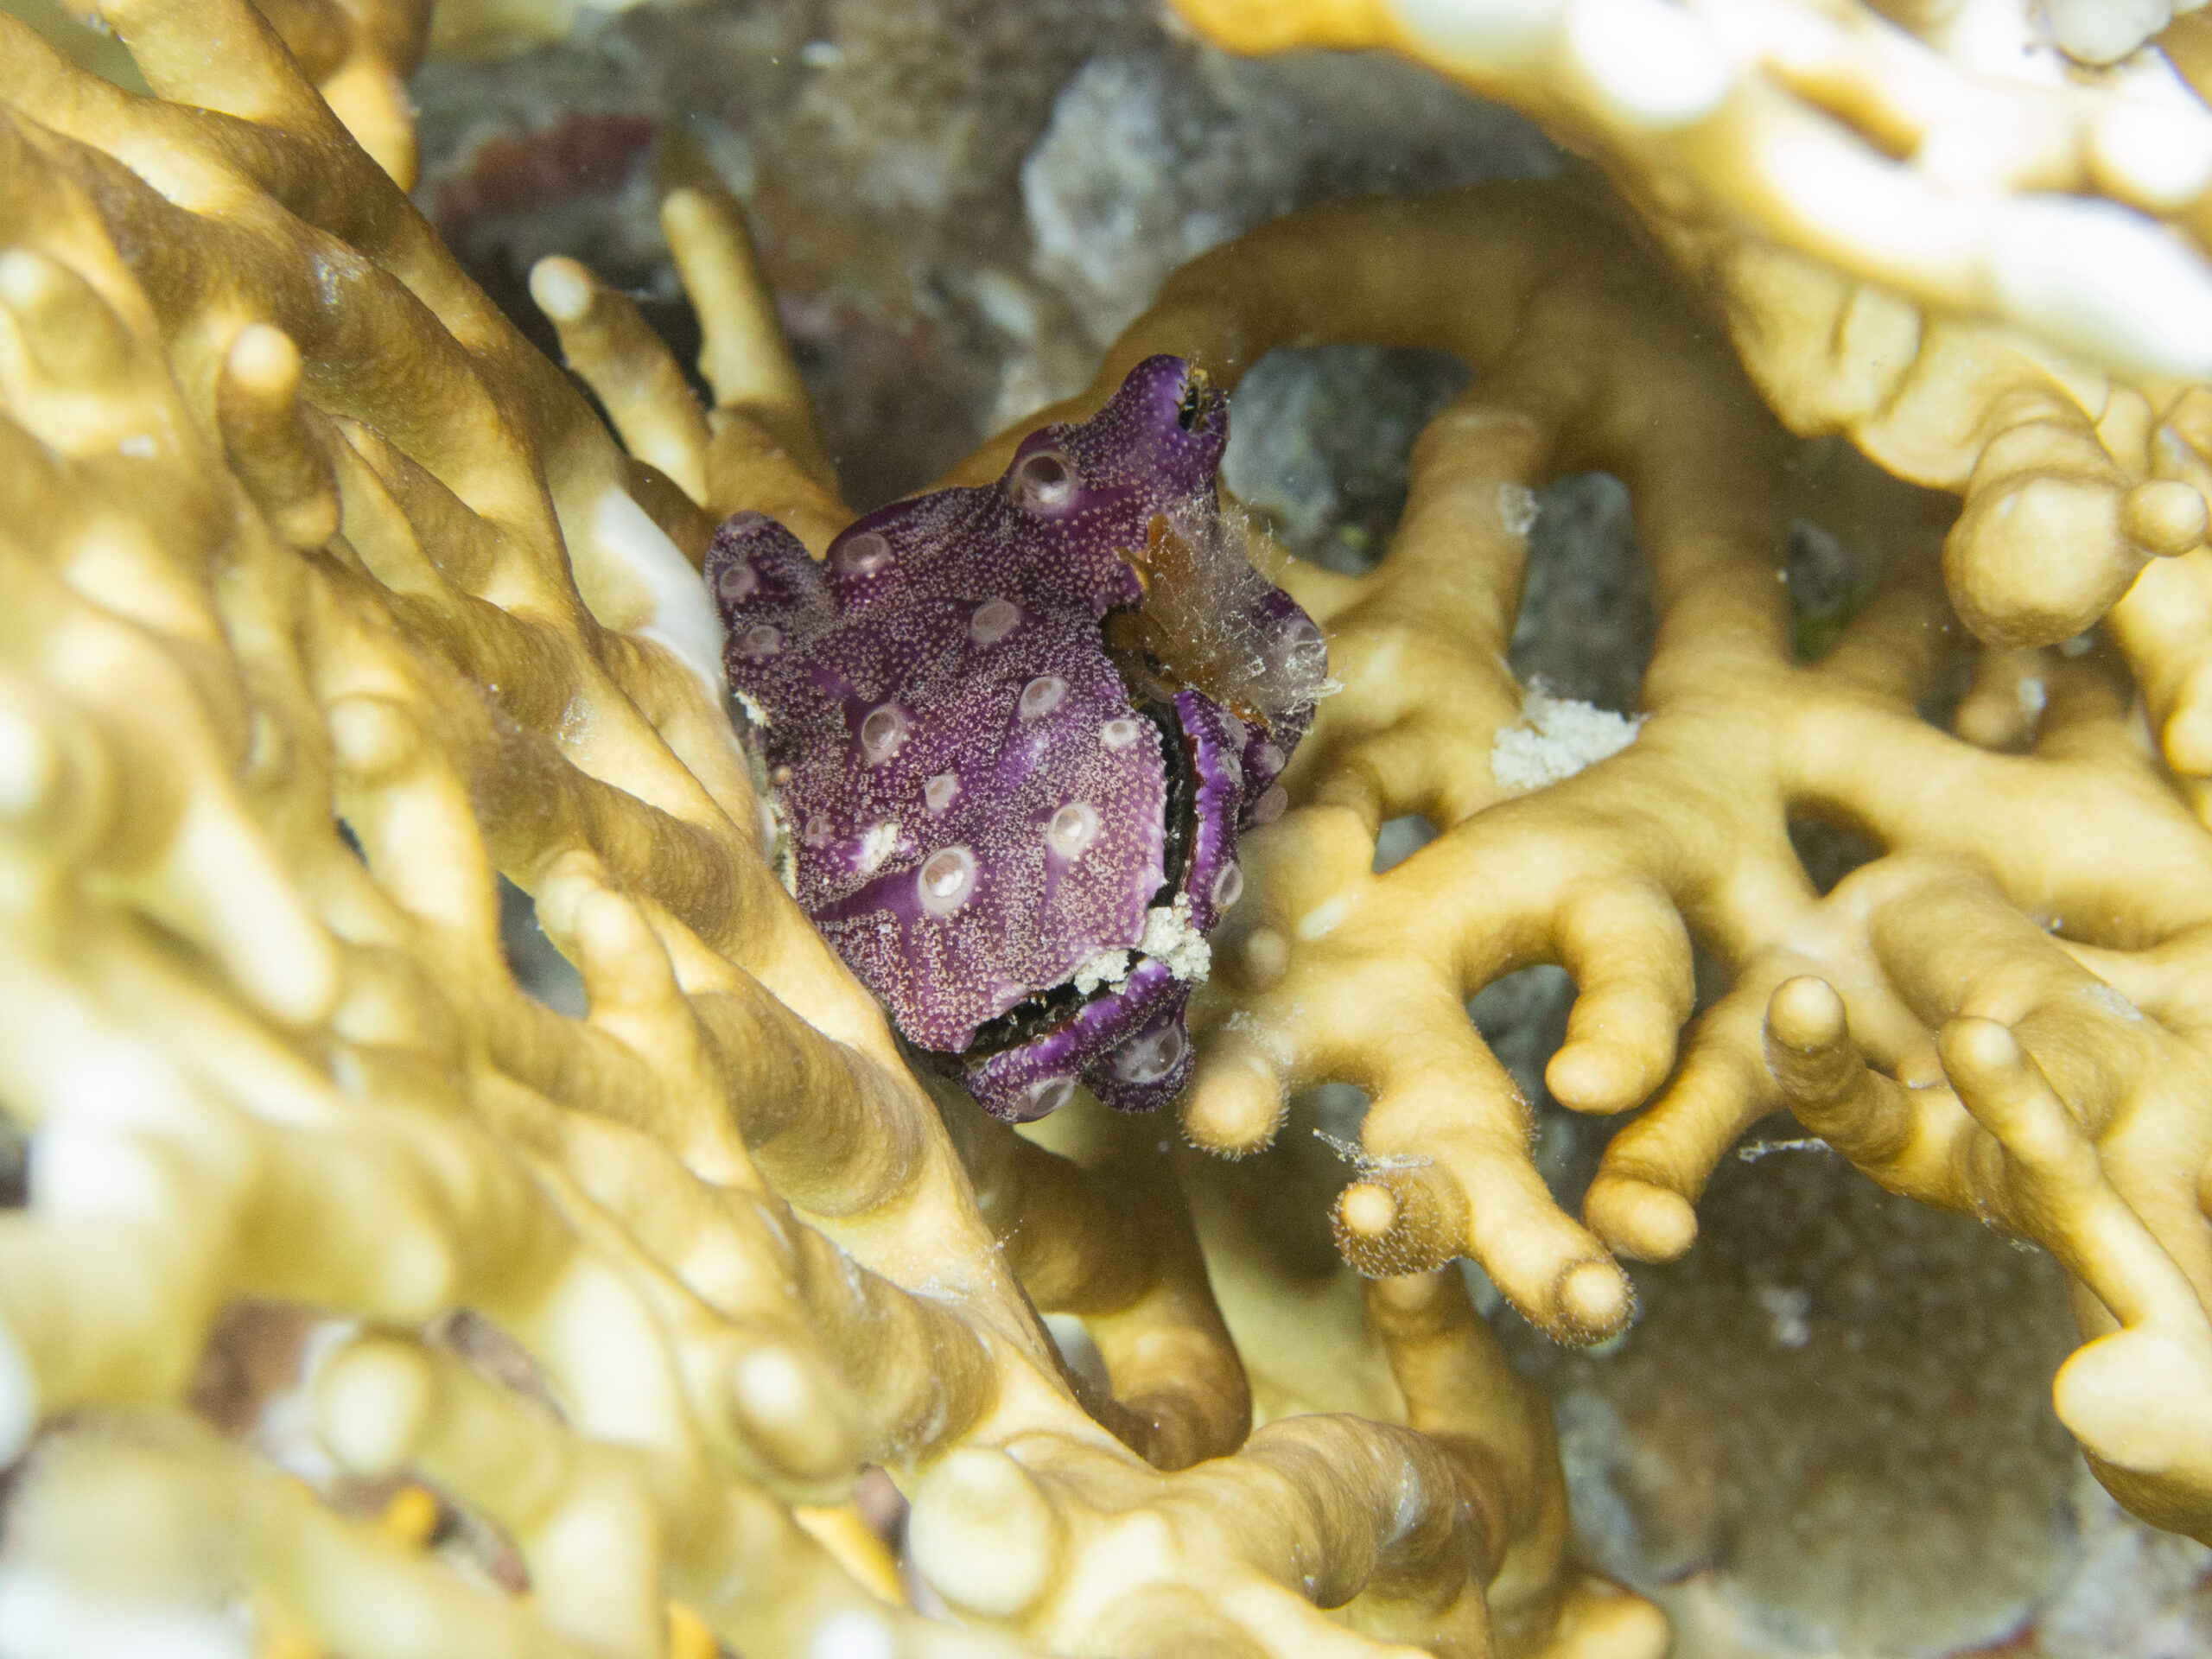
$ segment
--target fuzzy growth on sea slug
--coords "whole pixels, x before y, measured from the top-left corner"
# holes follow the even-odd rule
[[[733,517],[715,536],[706,573],[728,626],[730,683],[752,710],[791,845],[797,898],[916,1045],[945,1059],[988,1110],[1020,1121],[1051,1112],[1083,1084],[1121,1110],[1148,1110],[1173,1098],[1192,1065],[1184,1008],[1210,965],[1206,937],[1241,893],[1237,834],[1281,813],[1281,773],[1327,682],[1322,633],[1295,603],[1249,566],[1241,527],[1221,512],[1215,476],[1227,438],[1227,400],[1203,373],[1176,357],[1144,360],[1095,417],[1033,433],[995,485],[945,490],[890,505],[848,526],[817,564],[788,531],[757,513]]]

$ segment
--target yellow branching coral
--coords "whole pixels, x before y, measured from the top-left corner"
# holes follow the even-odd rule
[[[353,138],[404,188],[413,188],[420,160],[406,77],[420,65],[429,40],[432,0],[270,0],[257,7]],[[137,65],[94,17],[80,17],[73,0],[8,0],[0,10],[29,22],[75,61],[134,90],[145,90]]]
[[[1841,431],[1892,475],[1966,497],[1945,548],[1946,578],[1958,613],[1980,638],[2012,645],[2053,645],[2107,619],[2144,691],[2167,760],[2194,781],[2212,774],[2212,554],[2204,548],[2212,451],[2212,272],[2205,256],[2212,188],[2212,111],[2157,48],[2099,32],[2136,9],[2052,6],[2056,41],[2034,8],[1719,0],[1567,0],[1531,5],[1479,0],[1322,0],[1287,4],[1179,0],[1199,29],[1236,50],[1391,45],[1535,116],[1565,143],[1594,157],[1672,257],[1712,296],[1752,378],[1784,423],[1800,433]],[[2177,23],[2177,52],[2192,64],[2198,35]],[[2064,43],[2105,67],[2069,60]]]
[[[1727,355],[1699,340],[1696,313],[1605,215],[1554,192],[1494,187],[1426,200],[1328,206],[1264,228],[1186,268],[1116,347],[1087,399],[1104,395],[1124,363],[1170,348],[1236,372],[1277,344],[1360,336],[1449,346],[1482,372],[1415,448],[1411,499],[1391,552],[1364,578],[1294,568],[1283,579],[1329,629],[1343,694],[1325,702],[1291,775],[1313,802],[1248,843],[1251,885],[1226,938],[1184,1127],[1197,1144],[1236,1156],[1270,1141],[1291,1090],[1339,1080],[1370,1091],[1358,1179],[1338,1200],[1339,1243],[1364,1272],[1397,1275],[1471,1255],[1530,1319],[1571,1340],[1620,1328],[1630,1287],[1607,1252],[1667,1260],[1689,1248],[1703,1184],[1745,1127],[1785,1103],[1885,1185],[1998,1221],[2048,1245],[2077,1277],[2086,1346],[2060,1375],[2057,1405],[2116,1495],[2159,1524],[2212,1535],[2204,1400],[2212,1380],[2212,1234],[2202,1184],[2212,1153],[2197,961],[2212,903],[2212,842],[2132,724],[2127,676],[2109,655],[1986,656],[1961,723],[2027,753],[1996,752],[1931,726],[1917,710],[1958,637],[1941,594],[1936,499],[1869,474],[1808,475]],[[1547,787],[1510,762],[1522,699],[1504,664],[1536,486],[1596,465],[1629,484],[1656,591],[1660,631],[1634,741],[1564,755]],[[1579,1224],[1556,1211],[1530,1156],[1528,1105],[1461,1011],[1483,985],[1537,961],[1567,967],[1580,995],[1546,1083],[1563,1105],[1595,1115],[1650,1107],[1611,1140]],[[1817,663],[1798,661],[1783,555],[1791,505],[1888,542],[1883,583]],[[1791,819],[1826,820],[1880,849],[1826,895],[1816,891],[1788,836]],[[1381,823],[1417,812],[1446,833],[1385,874],[1371,868]],[[1732,969],[1733,986],[1693,1024],[1692,938]]]
[[[924,1092],[874,1006],[798,915],[764,858],[762,813],[720,700],[717,632],[694,564],[715,514],[772,510],[817,543],[845,521],[731,203],[697,190],[672,195],[664,221],[701,313],[715,409],[702,413],[627,302],[556,261],[534,287],[629,448],[474,288],[246,0],[120,0],[102,9],[157,97],[111,86],[0,19],[0,1104],[33,1140],[30,1202],[0,1217],[0,1446],[17,1456],[0,1595],[13,1651],[78,1652],[122,1630],[287,1655],[1009,1652],[1656,1656],[1666,1634],[1653,1608],[1574,1569],[1547,1408],[1509,1372],[1452,1272],[1380,1282],[1329,1338],[1389,1385],[1249,1429],[1242,1294],[1216,1305],[1200,1240],[1155,1135],[1044,1150]],[[833,1516],[865,1464],[887,1467],[912,1497],[911,1556],[965,1629],[887,1602],[881,1567]],[[527,999],[501,957],[497,874],[518,885],[581,976],[590,1012],[571,1020]],[[186,1403],[210,1339],[251,1306],[288,1307],[299,1339],[240,1371],[222,1433]],[[1036,1308],[1083,1316],[1104,1357],[1110,1393],[1080,1404]],[[1235,1257],[1245,1287],[1271,1270],[1255,1249]],[[381,1523],[396,1478],[423,1491]]]

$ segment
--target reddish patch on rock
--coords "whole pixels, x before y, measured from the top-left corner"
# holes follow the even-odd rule
[[[637,160],[657,138],[660,124],[652,117],[611,112],[579,112],[525,134],[503,134],[486,137],[474,146],[459,171],[440,181],[435,189],[435,221],[448,241],[455,241],[482,220],[531,211],[569,200],[619,189],[627,180]]]

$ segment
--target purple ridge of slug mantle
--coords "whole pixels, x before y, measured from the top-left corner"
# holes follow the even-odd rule
[[[1211,961],[1205,937],[1241,892],[1239,830],[1281,814],[1280,774],[1325,688],[1326,645],[1302,608],[1250,568],[1241,524],[1221,513],[1215,476],[1227,438],[1226,397],[1182,359],[1160,355],[1140,363],[1096,416],[1029,435],[997,483],[926,493],[855,519],[817,564],[789,531],[758,513],[737,514],[716,532],[705,571],[728,632],[724,659],[732,688],[753,713],[802,907],[913,1042],[954,1071],[988,1110],[1017,1121],[1043,1116],[1086,1085],[1110,1107],[1145,1111],[1173,1100],[1192,1068],[1184,1008]]]

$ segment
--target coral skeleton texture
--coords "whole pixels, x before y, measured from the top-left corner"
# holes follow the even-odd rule
[[[1291,809],[1246,830],[1178,1104],[1143,1118],[1084,1098],[1020,1133],[922,1066],[779,880],[778,830],[723,695],[723,628],[702,575],[720,524],[765,515],[820,559],[851,523],[737,206],[702,169],[668,190],[660,218],[702,331],[705,408],[633,301],[556,257],[530,287],[599,410],[474,287],[414,207],[404,77],[432,27],[421,3],[103,0],[148,93],[104,81],[0,16],[0,1109],[30,1140],[28,1201],[0,1213],[0,1652],[400,1656],[1386,1655],[1658,1659],[1665,1616],[1576,1561],[1552,1412],[1478,1314],[1460,1259],[1562,1344],[1605,1340],[1634,1313],[1624,1257],[1681,1256],[1708,1179],[1751,1123],[1781,1108],[1883,1185],[2039,1244],[2071,1275],[2083,1344],[2056,1376],[2056,1408],[2113,1496],[2157,1527],[2212,1536],[2212,587],[2201,484],[2211,484],[2212,289],[2196,248],[2212,121],[2155,51],[2031,86],[1983,71],[1930,8],[1917,35],[1848,4],[1185,4],[1236,45],[1387,42],[1431,57],[1598,150],[1661,245],[1584,181],[1325,204],[1188,264],[1110,348],[1090,388],[986,445],[947,485],[994,481],[1037,428],[1092,416],[1147,359],[1191,362],[1227,391],[1274,346],[1355,341],[1452,352],[1478,377],[1423,432],[1392,544],[1366,575],[1286,561],[1248,521],[1252,559],[1326,632],[1335,680],[1283,778]],[[1599,467],[1627,485],[1659,614],[1638,721],[1577,738],[1507,668],[1538,488]],[[1531,963],[1566,967],[1577,995],[1548,1088],[1576,1112],[1624,1115],[1577,1219],[1537,1173],[1529,1103],[1467,1015],[1471,995]],[[1333,1082],[1371,1096],[1331,1224],[1348,1268],[1294,1261],[1261,1173],[1295,1092]],[[1789,173],[1878,137],[1888,188],[1976,202],[1947,251],[1853,243]],[[1864,543],[1880,573],[1834,630],[1792,613],[1792,520]],[[502,877],[582,976],[581,1015],[533,1001],[502,955]],[[1854,833],[1874,854],[1822,892],[1789,841],[1806,819]],[[911,1506],[895,1562],[855,1506],[874,1469]],[[577,6],[442,7],[448,39]],[[1525,727],[1574,749],[1531,779],[1496,760]],[[1383,825],[1418,814],[1437,838],[1378,874]],[[1062,1357],[1060,1318],[1080,1320],[1098,1367]],[[1693,939],[1726,977],[1700,1013]]]
[[[2139,34],[2077,61],[2050,23],[2098,10],[2014,0],[1944,0],[1882,5],[1824,0],[1177,0],[1192,25],[1236,50],[1392,46],[1536,117],[1556,137],[1595,158],[1653,235],[1720,310],[1745,367],[1783,423],[1800,433],[1840,431],[1894,476],[1965,496],[1944,548],[1953,601],[1969,628],[1993,644],[2055,645],[2105,618],[2140,682],[2166,757],[2193,790],[2212,772],[2212,555],[2204,549],[2212,403],[2212,118],[2188,77],[2212,72],[2212,20],[2190,8],[2158,51]]]

